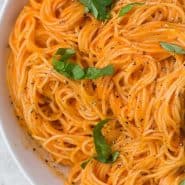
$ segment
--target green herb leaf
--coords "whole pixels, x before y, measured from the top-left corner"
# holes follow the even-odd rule
[[[100,77],[114,74],[114,69],[112,65],[109,65],[105,67],[101,69],[100,69],[93,67],[87,68],[86,73],[86,78],[89,79],[96,79]]]
[[[82,165],[80,165],[82,169],[86,169],[85,168],[87,165],[92,159],[91,157],[90,159],[86,160],[85,161],[80,164]]]
[[[121,8],[121,9],[119,13],[119,17],[123,16],[130,12],[134,7],[143,5],[146,3],[141,3],[137,2],[135,3],[131,3]]]
[[[116,161],[119,156],[120,153],[118,151],[112,152],[111,146],[107,143],[105,138],[102,134],[102,130],[105,124],[108,123],[109,120],[107,119],[105,120],[103,120],[97,124],[93,130],[93,136],[96,152],[96,157],[93,157],[81,163],[81,168],[83,168],[84,169],[87,165],[93,158],[103,163],[112,163]]]
[[[112,156],[112,162],[115,162],[119,156],[120,153],[117,151],[113,153]]]
[[[112,0],[80,0],[81,3],[86,7],[87,7],[86,10],[88,9],[94,16],[96,18],[100,20],[105,20],[109,18],[108,7],[109,9],[112,4]]]
[[[58,60],[57,59],[53,57],[52,62],[53,66],[56,71],[60,72],[64,70],[65,64],[64,62],[58,62]]]
[[[74,57],[75,52],[76,53],[74,49],[66,48],[59,48],[56,53],[55,56],[59,55],[60,56],[61,56],[60,60],[63,61],[70,59],[73,55]]]
[[[178,185],[185,185],[185,180],[184,180]]]
[[[178,54],[185,54],[185,49],[180,46],[178,46],[178,45],[165,42],[160,42],[160,46],[167,51],[170,52]]]
[[[111,147],[106,141],[105,137],[103,136],[101,131],[104,126],[109,120],[104,120],[100,122],[95,126],[95,127],[93,131],[93,137],[96,151],[97,155],[97,157],[95,157],[95,159],[103,163],[112,163],[118,158],[119,154],[119,152],[116,152],[112,153]]]
[[[89,13],[89,11],[90,11],[88,7],[85,7],[85,13]]]
[[[75,64],[69,61],[70,58],[75,55],[75,50],[68,48],[59,48],[52,59],[53,66],[56,71],[60,73],[69,78],[73,79],[78,80],[83,78],[85,74],[84,75],[84,70],[77,64]]]
[[[111,75],[114,73],[114,69],[112,65],[109,65],[101,69],[100,69],[93,67],[87,68],[85,69],[81,67],[81,66],[70,61],[70,58],[75,55],[75,50],[67,48],[68,49],[63,48],[59,48],[56,53],[52,59],[52,63],[55,70],[66,77],[74,80],[89,79],[97,79],[97,78],[109,75]]]
[[[79,80],[84,78],[85,74],[84,69],[82,68],[78,65],[76,65],[72,70],[74,80]]]

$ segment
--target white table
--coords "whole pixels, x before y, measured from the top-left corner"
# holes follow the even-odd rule
[[[0,135],[0,185],[29,185],[29,184],[25,178],[17,167],[13,160],[12,159],[2,139],[1,133]],[[1,12],[1,8],[4,0],[0,0],[0,10]]]

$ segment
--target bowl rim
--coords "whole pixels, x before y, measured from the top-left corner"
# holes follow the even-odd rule
[[[8,151],[8,152],[12,158],[15,163],[21,174],[23,174],[23,175],[27,181],[28,181],[29,185],[36,185],[36,184],[33,180],[29,175],[28,171],[23,167],[23,165],[20,160],[18,160],[17,156],[13,151],[11,145],[7,136],[6,133],[1,125],[2,125],[2,121],[0,119],[0,135],[4,143],[5,144]]]
[[[29,185],[51,185],[49,184],[57,185],[61,185],[65,183],[61,176],[57,174],[53,168],[45,163],[44,159],[48,157],[48,153],[43,154],[43,155],[38,152],[33,152],[33,148],[40,147],[33,143],[32,139],[30,141],[28,135],[18,122],[16,118],[14,109],[10,102],[9,93],[7,85],[6,76],[6,63],[8,56],[8,52],[7,48],[9,35],[15,24],[16,19],[19,14],[23,8],[30,0],[25,0],[17,1],[17,5],[14,0],[1,0],[0,17],[0,59],[1,57],[0,66],[0,72],[1,76],[0,81],[0,137],[2,134],[2,139],[6,146],[13,160],[16,164],[22,174]],[[65,168],[61,168],[60,171],[62,175],[68,173],[68,170]],[[32,143],[35,145],[31,145]]]
[[[12,158],[20,172],[25,178],[30,185],[36,185],[36,181],[35,183],[34,181],[30,176],[28,170],[24,168],[22,162],[17,158],[19,158],[17,154],[13,151],[12,145],[9,139],[8,140],[8,136],[3,125],[3,122],[0,118],[0,135],[6,147],[8,152]],[[0,25],[3,24],[3,18],[8,7],[10,2],[9,0],[2,0],[2,3],[0,11]]]

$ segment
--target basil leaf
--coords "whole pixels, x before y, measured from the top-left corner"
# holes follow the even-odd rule
[[[135,3],[131,3],[121,8],[120,12],[119,13],[119,17],[126,15],[127,13],[131,11],[134,7],[143,5],[146,3],[142,3],[136,2]]]
[[[57,62],[59,61],[55,58],[53,58],[52,61],[53,66],[55,70],[59,72],[63,71],[64,67],[65,67],[65,63],[63,62]]]
[[[111,147],[106,141],[105,137],[103,136],[101,131],[104,126],[109,120],[104,120],[100,122],[95,126],[95,127],[93,131],[93,137],[96,151],[97,155],[95,158],[97,160],[103,163],[111,163],[115,161],[118,157],[119,156],[119,152],[116,152],[112,153],[112,151]]]
[[[89,79],[96,79],[103,76],[112,75],[114,73],[114,69],[112,65],[109,65],[105,67],[101,69],[100,69],[93,67],[87,68],[86,73],[86,78]]]
[[[78,65],[76,65],[72,70],[73,75],[73,79],[75,80],[79,80],[84,78],[85,74],[85,72],[83,68],[82,68]]]
[[[67,48],[59,48],[54,56],[53,55],[52,62],[53,66],[56,71],[65,76],[68,78],[75,80],[88,79],[97,79],[97,78],[109,75],[111,75],[114,73],[114,69],[112,65],[109,65],[101,69],[96,68],[94,67],[86,68],[86,69],[81,67],[80,65],[74,63],[69,60],[75,54],[75,50]]]
[[[120,153],[117,151],[113,153],[112,156],[112,162],[115,162],[119,156]]]
[[[97,124],[93,130],[93,138],[95,146],[96,153],[96,157],[93,157],[81,163],[81,168],[83,168],[84,169],[87,165],[93,158],[103,163],[112,163],[116,161],[119,156],[120,153],[118,151],[112,152],[111,146],[107,143],[105,138],[102,134],[102,129],[106,123],[108,123],[109,120],[107,119],[105,120],[103,120]]]
[[[94,16],[96,18],[100,20],[105,20],[109,18],[108,8],[112,5],[112,0],[78,0],[86,7],[86,11],[88,9]]]
[[[73,55],[74,57],[75,52],[76,54],[75,50],[68,48],[59,48],[56,53],[55,56],[59,55],[60,57],[61,55],[61,59],[59,60],[64,61],[70,59]]]
[[[85,13],[89,13],[89,11],[90,11],[88,7],[85,7]]]
[[[184,180],[178,185],[185,185],[185,180]]]
[[[85,168],[87,165],[92,159],[93,158],[86,160],[85,161],[80,164],[82,165],[80,165],[82,169],[86,169]]]
[[[160,42],[160,46],[167,51],[170,52],[178,54],[185,54],[185,49],[180,46],[178,46],[178,45],[165,42]]]
[[[73,63],[57,62],[56,64],[56,62],[52,65],[54,65],[54,69],[61,74],[62,74],[68,78],[74,79],[75,80],[79,80],[84,78],[85,73],[83,69],[78,65]]]

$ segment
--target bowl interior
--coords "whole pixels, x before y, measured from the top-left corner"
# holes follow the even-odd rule
[[[36,185],[61,185],[62,183],[61,179],[57,178],[57,176],[53,173],[51,171],[42,160],[40,160],[38,156],[33,152],[31,147],[26,147],[26,135],[23,130],[17,123],[13,109],[10,102],[9,95],[7,88],[6,79],[6,66],[8,46],[8,38],[12,28],[18,15],[18,14],[28,0],[15,1],[13,0],[6,0],[3,5],[0,16],[0,58],[0,72],[1,76],[0,81],[0,130],[11,153],[13,157],[22,171],[29,180],[31,184]]]

